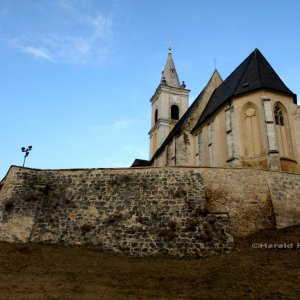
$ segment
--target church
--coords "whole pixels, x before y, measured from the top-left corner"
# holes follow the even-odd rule
[[[156,166],[186,166],[240,168],[251,168],[300,173],[300,108],[297,104],[297,96],[284,83],[260,51],[256,48],[224,81],[216,69],[205,86],[193,103],[188,107],[189,91],[184,82],[180,83],[170,47],[167,59],[161,78],[160,83],[151,99],[152,107],[150,137],[150,160],[136,159],[131,167]]]
[[[160,82],[151,100],[150,160],[136,159],[132,168],[45,170],[11,166],[6,176],[0,183],[0,241],[46,243],[81,246],[135,256],[148,256],[167,255],[181,257],[203,257],[231,252],[234,248],[234,239],[251,235],[261,230],[286,228],[300,224],[300,137],[300,111],[295,94],[285,85],[259,50],[255,49],[223,82],[218,70],[214,71],[207,83],[193,103],[188,107],[189,92],[184,82],[180,82],[170,48]]]

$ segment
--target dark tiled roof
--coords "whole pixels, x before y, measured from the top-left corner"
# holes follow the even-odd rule
[[[262,54],[258,49],[255,49],[224,81],[214,92],[205,108],[192,132],[197,128],[218,109],[231,98],[238,95],[263,88],[281,92],[287,94],[292,95],[295,103],[297,103],[296,95],[286,86]]]
[[[132,165],[130,166],[133,167],[141,167],[148,166],[150,165],[150,161],[149,160],[135,159]]]

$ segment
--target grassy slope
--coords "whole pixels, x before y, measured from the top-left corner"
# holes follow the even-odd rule
[[[244,240],[238,241],[236,250],[231,254],[203,259],[146,258],[123,257],[81,248],[74,248],[28,244],[16,244],[0,243],[0,299],[260,299],[300,299],[300,250],[264,250],[251,248],[251,242],[277,242],[300,243],[300,226],[284,230],[263,232]]]

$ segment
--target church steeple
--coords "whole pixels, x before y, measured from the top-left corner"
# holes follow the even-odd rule
[[[188,108],[188,100],[189,90],[187,90],[184,82],[180,85],[179,79],[176,71],[174,62],[172,57],[171,48],[169,47],[167,59],[161,79],[160,83],[151,99],[152,108],[151,129],[149,133],[150,139],[150,159],[162,144],[172,129]]]
[[[171,87],[180,88],[180,84],[178,76],[172,56],[171,48],[170,46],[168,50],[169,50],[167,59],[164,70],[162,71],[161,84],[166,85]]]

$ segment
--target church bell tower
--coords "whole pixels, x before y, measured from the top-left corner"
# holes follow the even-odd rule
[[[162,71],[162,75],[160,83],[150,101],[152,106],[151,123],[151,130],[149,131],[150,141],[150,160],[159,147],[160,147],[177,122],[187,110],[188,106],[188,102],[189,90],[187,90],[184,81],[180,84],[172,56],[171,48],[169,47],[168,55],[164,70]]]

